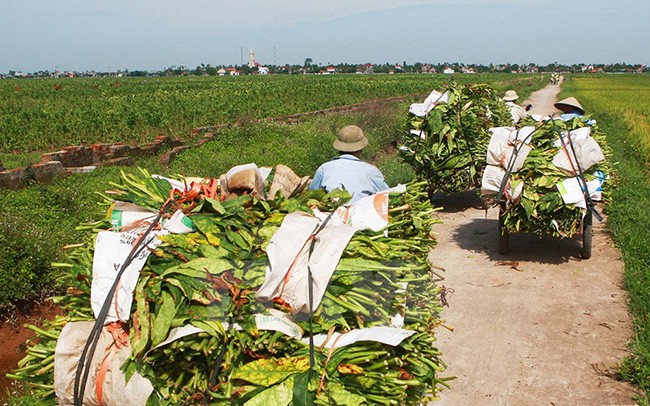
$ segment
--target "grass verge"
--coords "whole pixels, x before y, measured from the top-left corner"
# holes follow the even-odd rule
[[[607,206],[608,224],[614,240],[619,247],[625,264],[625,285],[629,295],[629,308],[633,317],[634,333],[630,346],[633,355],[624,360],[619,371],[620,377],[640,387],[642,393],[637,401],[643,405],[650,405],[650,240],[648,236],[650,225],[650,170],[650,75],[618,76],[576,77],[566,82],[564,93],[578,98],[588,112],[595,112],[594,116],[607,135],[608,143],[612,148],[616,171],[621,183],[613,193],[611,204]]]

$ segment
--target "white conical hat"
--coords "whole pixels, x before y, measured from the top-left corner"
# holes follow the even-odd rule
[[[578,101],[573,97],[568,97],[568,98],[561,100],[554,104],[555,107],[561,110],[562,110],[561,106],[569,106],[574,108],[580,111],[580,114],[584,114],[584,110]]]

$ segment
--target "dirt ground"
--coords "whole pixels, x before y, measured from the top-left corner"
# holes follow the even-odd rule
[[[441,392],[441,400],[430,405],[634,405],[634,388],[613,378],[613,369],[628,354],[627,343],[632,334],[626,293],[622,288],[623,263],[603,224],[595,220],[591,259],[580,259],[581,238],[565,239],[518,234],[510,235],[510,252],[506,255],[498,254],[497,209],[481,210],[475,191],[437,199],[435,204],[445,209],[438,214],[445,223],[433,226],[439,243],[430,256],[433,263],[446,269],[443,284],[447,290],[448,305],[441,314],[450,330],[439,328],[438,345],[448,366],[445,375],[457,377],[450,382],[452,389]],[[550,115],[560,86],[550,85],[525,102],[533,105],[532,114]]]
[[[25,349],[24,345],[26,340],[34,335],[32,331],[24,327],[25,324],[32,324],[40,327],[44,319],[52,319],[58,314],[62,313],[60,309],[49,302],[44,302],[32,309],[28,314],[24,314],[0,324],[0,400],[6,398],[7,392],[12,381],[5,378],[5,374],[16,368],[19,360],[25,356]]]

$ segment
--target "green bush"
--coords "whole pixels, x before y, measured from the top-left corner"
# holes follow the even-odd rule
[[[51,259],[56,257],[59,249],[57,241],[49,238],[47,231],[36,224],[27,216],[7,210],[1,210],[0,215],[0,304],[8,304],[29,299],[39,294],[42,289],[50,283],[49,275]]]
[[[97,206],[95,191],[104,187],[99,185],[108,181],[98,182],[98,177],[107,176],[113,179],[117,174],[114,167],[111,171],[103,171],[104,175],[77,175],[62,179],[50,186],[40,185],[32,185],[26,189],[14,191],[4,190],[0,195],[0,310],[12,309],[16,303],[27,302],[43,295],[44,291],[50,286],[54,275],[51,263],[60,260],[63,255],[62,247],[66,244],[77,242],[81,233],[74,228],[81,223],[97,218],[105,210]]]

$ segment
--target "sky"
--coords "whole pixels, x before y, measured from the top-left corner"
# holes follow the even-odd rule
[[[248,53],[252,49],[258,62],[272,65],[303,64],[307,58],[320,65],[344,63],[434,63],[457,62],[471,64],[534,63],[538,64],[615,63],[650,65],[650,0],[599,0],[583,1],[559,0],[353,0],[258,0],[244,1],[196,0],[175,1],[165,0],[0,0],[0,73],[12,70],[26,73],[47,70],[75,71],[162,70],[172,66],[194,68],[199,65],[237,65],[248,62]]]

